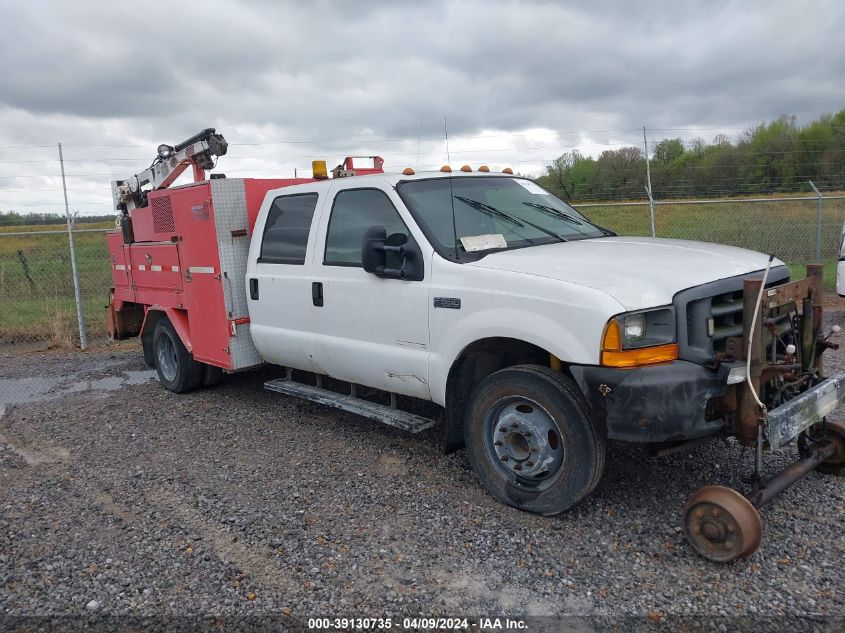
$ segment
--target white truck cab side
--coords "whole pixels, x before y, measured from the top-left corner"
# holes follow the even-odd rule
[[[383,174],[318,181],[269,191],[255,224],[247,268],[251,332],[256,349],[267,362],[385,391],[432,401],[445,408],[444,439],[447,449],[466,444],[474,470],[489,491],[505,503],[546,515],[564,511],[588,494],[600,480],[606,438],[644,442],[681,441],[717,433],[725,425],[716,403],[725,393],[726,377],[711,364],[741,325],[743,279],[766,268],[767,255],[732,247],[676,240],[618,236],[597,225],[529,180],[505,174],[437,172],[411,175]],[[774,285],[788,279],[788,269],[776,259],[767,279]]]

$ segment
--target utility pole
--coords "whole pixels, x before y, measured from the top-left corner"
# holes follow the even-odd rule
[[[647,175],[647,180],[646,191],[649,199],[650,223],[651,233],[652,237],[656,237],[654,205],[650,175],[650,166],[646,130],[645,125],[643,128],[643,133],[645,156]]]
[[[69,246],[75,297],[76,310],[79,330],[80,342],[80,347],[83,351],[88,347],[81,295],[79,277],[75,253],[75,247],[73,233],[73,219],[70,214],[69,209],[62,149],[61,143],[58,143],[58,149],[61,172],[67,224]]]

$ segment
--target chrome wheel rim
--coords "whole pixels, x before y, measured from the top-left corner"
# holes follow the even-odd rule
[[[169,382],[173,381],[176,377],[178,364],[176,354],[176,347],[168,334],[163,334],[158,338],[157,355],[158,365],[165,380]]]
[[[485,416],[483,424],[484,443],[488,457],[499,475],[507,481],[528,488],[542,489],[549,486],[560,472],[565,456],[565,449],[559,427],[549,412],[535,401],[521,396],[503,398],[492,405]]]

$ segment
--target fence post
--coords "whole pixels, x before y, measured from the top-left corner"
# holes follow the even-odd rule
[[[817,188],[812,181],[807,181],[817,196],[817,219],[816,232],[815,259],[816,263],[821,263],[821,241],[823,209],[822,210],[823,201],[823,197],[821,193]]]
[[[645,157],[647,172],[647,180],[646,191],[649,200],[650,222],[651,233],[652,237],[656,237],[656,233],[654,209],[654,199],[653,201],[650,173],[650,166],[646,133],[646,128],[644,125],[643,130]]]
[[[62,145],[58,142],[58,149],[61,172],[66,215],[68,236],[75,300],[80,340],[80,347],[83,351],[88,348],[86,331],[80,287],[80,283],[76,259],[75,248],[73,233],[73,220],[69,211],[65,173],[63,160]]]

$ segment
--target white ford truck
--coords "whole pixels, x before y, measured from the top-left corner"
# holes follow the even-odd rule
[[[220,276],[229,323],[227,351],[254,349],[259,360],[289,369],[287,378],[268,382],[270,389],[344,409],[414,431],[433,425],[433,421],[397,406],[397,395],[430,401],[442,407],[442,438],[447,451],[465,446],[473,468],[484,487],[500,501],[524,510],[550,515],[567,510],[591,492],[601,480],[607,440],[660,444],[664,451],[693,446],[704,438],[731,435],[757,450],[774,449],[797,438],[805,471],[820,468],[838,472],[845,466],[845,428],[824,418],[845,396],[843,377],[824,380],[820,373],[820,352],[835,346],[821,330],[821,279],[818,267],[803,281],[790,283],[785,264],[758,252],[708,243],[614,235],[526,178],[466,168],[462,171],[381,173],[287,184],[267,190],[251,231],[217,223]],[[180,322],[179,307],[161,308],[164,298],[144,299],[136,288],[133,301],[112,305],[112,336],[140,335],[164,385],[178,392],[197,385],[216,361],[196,343],[204,326]],[[687,534],[696,550],[719,561],[751,554],[760,542],[758,507],[799,478],[793,471],[764,485],[756,468],[759,484],[748,497],[726,488],[702,489],[685,510]],[[198,202],[170,225],[177,248],[212,215],[221,215],[226,196],[247,186],[231,180],[211,180],[207,210]],[[139,206],[124,223],[121,248],[135,251],[145,199],[130,191]],[[188,248],[178,254],[190,288],[197,288],[216,267],[187,265]],[[384,392],[384,400],[365,397],[363,390]],[[148,246],[143,273],[156,260]],[[248,317],[236,312],[243,293]],[[197,304],[209,320],[213,305]]]

